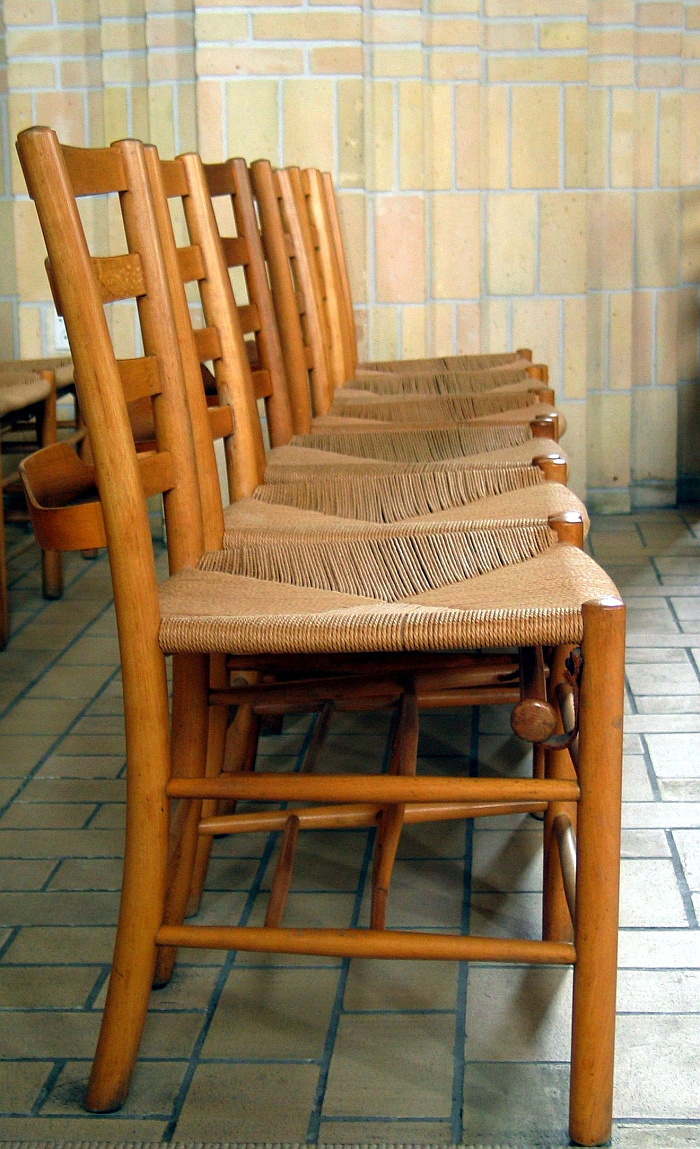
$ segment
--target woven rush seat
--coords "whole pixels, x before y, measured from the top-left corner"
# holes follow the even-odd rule
[[[12,367],[7,363],[0,372],[0,418],[16,411],[20,411],[35,404],[42,402],[49,396],[51,389],[50,382],[35,371],[18,365]]]
[[[407,464],[413,463],[454,461],[481,455],[490,458],[500,451],[511,461],[519,461],[532,452],[533,437],[530,427],[525,425],[504,426],[415,428],[380,428],[356,425],[351,429],[318,429],[306,435],[293,436],[290,443],[291,448],[314,448],[318,451],[351,458]],[[280,447],[270,452],[268,459],[269,465],[275,465],[288,448]],[[544,444],[552,441],[537,440],[538,453],[545,453]],[[513,450],[528,445],[524,455],[517,456]],[[558,444],[554,444],[553,451],[561,453]]]
[[[448,469],[460,470],[469,469],[478,464],[531,463],[534,448],[536,454],[557,454],[566,461],[566,455],[557,442],[549,439],[538,439],[536,444],[529,438],[513,445],[480,451],[460,458],[440,459],[427,459],[420,463],[410,460],[404,462],[342,453],[342,441],[335,450],[293,444],[273,449],[268,455],[265,476],[266,481],[297,481],[309,478],[309,468],[313,468],[312,474],[324,472],[328,474],[346,472],[371,474],[388,473],[420,473],[423,468],[438,467],[443,470]]]
[[[512,411],[525,412],[530,419],[534,408],[547,407],[547,414],[553,413],[550,406],[542,403],[536,394],[525,391],[472,395],[400,396],[381,399],[377,397],[364,402],[345,401],[341,391],[329,410],[328,416],[369,418],[389,422],[412,423],[433,423],[472,420]]]
[[[24,370],[35,372],[49,371],[53,372],[56,386],[58,390],[73,383],[74,372],[72,359],[68,357],[54,357],[0,362],[0,376],[6,373],[20,368]]]
[[[355,378],[336,391],[337,400],[345,402],[363,402],[380,401],[387,396],[410,397],[418,395],[481,394],[497,391],[532,389],[543,389],[546,385],[539,380],[531,377],[526,371],[516,366],[481,372],[440,371],[399,374],[378,372]]]
[[[355,523],[360,530],[369,522],[382,523],[476,519],[495,519],[544,517],[570,510],[580,512],[587,532],[588,520],[584,506],[574,493],[559,482],[546,482],[539,467],[515,465],[509,468],[486,467],[460,471],[428,471],[420,476],[397,473],[366,475],[345,474],[323,475],[295,482],[268,482],[256,488],[251,498],[238,500],[224,510],[226,532],[239,528],[260,529],[271,527],[296,530],[305,525],[332,526],[336,523]]]
[[[392,534],[326,539],[306,533],[281,545],[273,538],[203,555],[197,570],[184,569],[160,585],[160,642],[164,652],[251,654],[297,652],[439,651],[575,643],[582,639],[581,604],[587,600],[617,593],[612,581],[582,550],[556,541],[545,521],[471,532],[462,523],[453,531]]]
[[[512,352],[455,355],[430,358],[417,358],[397,360],[371,361],[359,362],[356,369],[358,373],[390,372],[397,374],[409,374],[417,372],[448,371],[487,371],[491,369],[514,365],[524,368],[530,367],[530,361],[520,356],[516,350]]]

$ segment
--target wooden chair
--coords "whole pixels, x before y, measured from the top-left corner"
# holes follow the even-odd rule
[[[26,441],[26,431],[32,431],[38,444],[44,447],[55,442],[57,433],[56,412],[56,382],[54,372],[34,362],[13,361],[0,363],[0,429],[20,434],[20,439],[14,439],[5,447],[14,453],[26,454],[35,448]],[[56,551],[42,550],[42,589],[45,598],[53,599],[61,597],[63,587],[61,557]],[[4,524],[4,505],[0,509],[0,649],[5,648],[9,635]],[[18,485],[19,472],[15,469],[1,476],[1,489],[3,493]]]
[[[315,202],[315,223],[319,230],[319,241],[330,250],[325,258],[334,260],[335,274],[332,281],[340,313],[334,337],[342,343],[346,379],[354,380],[353,386],[365,386],[373,390],[396,389],[403,390],[411,376],[416,377],[410,390],[428,394],[445,392],[435,389],[432,376],[436,373],[445,380],[442,386],[460,388],[459,375],[465,372],[486,373],[490,371],[518,372],[524,369],[535,379],[547,383],[547,366],[542,364],[532,365],[532,350],[523,348],[508,352],[378,361],[358,363],[357,334],[348,269],[336,196],[331,174],[315,172],[309,191]]]
[[[358,418],[397,423],[477,423],[501,425],[516,424],[537,417],[557,417],[559,438],[565,430],[565,423],[554,407],[554,393],[541,382],[532,381],[533,374],[546,379],[546,367],[525,366],[523,361],[479,372],[477,377],[450,372],[427,379],[434,393],[426,394],[426,373],[413,376],[396,373],[380,377],[375,373],[368,376],[371,391],[354,387],[355,353],[349,345],[350,333],[344,324],[341,278],[333,244],[320,172],[310,169],[304,172],[290,167],[289,174],[297,215],[308,218],[301,228],[309,259],[317,268],[309,289],[318,292],[324,317],[329,362],[336,391],[326,419],[316,421],[336,425],[339,419]],[[382,389],[379,394],[374,391],[378,381]],[[408,381],[411,389],[407,392],[404,386]]]
[[[250,283],[254,283],[256,258],[260,263],[258,282],[268,285],[257,226],[248,236],[220,237],[208,187],[233,198],[236,219],[243,217],[247,200],[241,183],[248,175],[243,161],[229,161],[209,171],[208,184],[200,158],[191,154],[172,161],[159,161],[155,148],[146,147],[161,241],[171,275],[170,284],[181,348],[185,349],[190,378],[198,379],[196,359],[212,353],[214,377],[220,385],[220,400],[234,409],[235,433],[227,439],[227,457],[236,460],[230,485],[232,504],[224,510],[224,547],[233,549],[245,544],[260,531],[292,543],[307,531],[334,540],[349,535],[378,538],[397,534],[393,527],[373,532],[361,513],[382,521],[407,517],[406,475],[391,476],[404,482],[403,490],[396,482],[345,484],[338,474],[322,485],[313,475],[298,484],[266,484],[262,437],[249,364],[258,357],[247,353],[240,318],[249,316],[250,304],[236,308],[228,273],[232,261],[246,268]],[[420,474],[421,488],[413,491],[413,522],[427,523],[446,519],[497,520],[563,514],[572,520],[570,541],[582,547],[584,508],[557,478],[565,480],[565,463],[557,458],[540,458],[530,468],[470,468],[441,486],[445,473]],[[216,738],[226,769],[253,769],[259,723],[247,707],[238,708],[235,735],[219,731]],[[463,668],[449,673],[436,694],[424,679],[419,705],[463,705],[469,697],[471,667],[465,680]],[[206,330],[193,332],[182,282],[195,265]],[[534,743],[548,734],[533,718],[531,702],[523,699],[514,712],[514,730]],[[191,247],[175,250],[173,227],[164,206],[165,200],[182,201]],[[489,686],[491,700],[503,700],[504,674],[518,672],[497,662],[495,668],[479,667],[480,686]],[[197,907],[206,870],[210,839],[204,839],[199,846],[190,893],[190,907]],[[324,710],[309,750],[308,762],[321,752],[331,711]],[[299,708],[299,694],[287,700],[278,692],[266,713],[278,715]],[[323,498],[337,504],[340,492],[346,514],[320,514],[318,509]],[[351,687],[349,699],[342,697],[341,683],[336,683],[332,706],[358,705]],[[504,479],[506,488],[515,481],[527,484],[486,498]],[[544,699],[544,665],[533,697]],[[260,315],[272,310],[268,289],[267,305],[258,295]],[[312,671],[338,673],[338,666],[320,667],[316,662]],[[542,753],[535,749],[535,768],[542,771]],[[437,514],[424,513],[427,504],[443,507]],[[317,509],[303,505],[311,497]],[[526,485],[543,477],[550,482]],[[247,193],[253,221],[252,198]],[[213,480],[214,498],[219,491]]]
[[[248,520],[279,529],[283,520],[272,508],[284,504],[289,529],[319,525],[318,512],[333,516],[337,523],[348,518],[383,521],[430,516],[430,512],[463,514],[468,503],[470,517],[513,516],[574,510],[586,515],[581,503],[560,487],[539,488],[543,475],[551,481],[565,482],[565,465],[558,456],[543,458],[533,468],[531,455],[525,467],[483,464],[455,466],[451,474],[442,466],[416,469],[364,474],[359,459],[353,460],[353,473],[324,475],[319,469],[325,452],[304,450],[295,455],[293,448],[272,449],[265,461],[262,433],[255,399],[261,394],[248,360],[257,358],[246,353],[244,323],[252,312],[265,317],[256,339],[268,329],[266,339],[273,358],[282,356],[245,161],[206,166],[194,155],[161,163],[161,175],[167,197],[182,200],[191,244],[208,253],[199,271],[198,283],[206,329],[194,334],[198,357],[213,355],[213,372],[220,385],[220,400],[234,407],[235,435],[227,444],[227,458],[234,460],[229,474],[232,505],[225,514],[229,529],[239,528]],[[239,234],[220,238],[210,197],[231,196]],[[231,265],[245,267],[251,302],[236,308],[228,272]],[[297,469],[310,454],[319,456],[318,464],[295,484],[284,482],[288,459]],[[180,297],[177,313],[189,330],[190,314]],[[304,391],[301,387],[291,409],[300,412]],[[181,269],[192,259],[182,250],[176,265]],[[240,504],[244,497],[252,496],[258,505]],[[268,399],[268,421],[279,426],[279,419],[270,416]],[[488,498],[482,511],[475,500]],[[334,526],[333,517],[325,525]]]
[[[128,790],[125,870],[112,976],[86,1103],[94,1111],[117,1109],[127,1095],[157,958],[181,945],[309,954],[570,964],[575,968],[570,1135],[580,1144],[598,1144],[609,1136],[612,1096],[623,691],[624,608],[605,574],[577,548],[561,543],[547,522],[495,530],[456,528],[407,536],[422,553],[417,565],[394,547],[389,557],[378,536],[370,550],[339,539],[330,551],[311,535],[282,552],[263,535],[237,550],[206,551],[218,528],[203,515],[201,473],[212,465],[213,449],[197,431],[211,416],[190,419],[193,404],[206,411],[201,379],[186,380],[169,282],[168,257],[158,242],[158,226],[143,147],[129,140],[97,152],[61,148],[50,129],[33,128],[22,133],[17,144],[29,191],[36,204],[74,353],[81,407],[93,449],[97,497],[55,508],[54,527],[66,513],[81,540],[105,537],[109,549],[123,668]],[[391,774],[379,776],[245,774],[206,776],[209,712],[236,699],[236,688],[210,689],[211,655],[272,658],[354,655],[397,660],[390,677],[399,712]],[[430,818],[446,803],[462,802],[464,816],[532,808],[547,810],[547,926],[542,941],[388,931],[378,925],[401,824],[409,815]],[[567,731],[550,752],[546,779],[492,779],[415,776],[418,686],[403,669],[407,654],[513,646],[556,646],[560,679],[550,683]],[[201,800],[217,798],[322,803],[289,814],[265,926],[236,928],[181,924],[197,837],[230,829],[233,815],[200,821]],[[373,879],[373,925],[369,930],[287,929],[280,925],[298,828],[371,815],[381,820]],[[91,259],[74,196],[119,192],[130,254]],[[116,362],[104,314],[104,302],[134,295],[145,342],[143,359]],[[163,491],[172,574],[158,588],[144,495]],[[127,399],[153,402],[155,450],[138,457],[128,417]],[[57,450],[49,448],[23,467],[28,488],[38,470],[51,471]],[[565,680],[562,661],[571,645],[581,643],[583,672]],[[165,653],[174,658],[173,717],[169,722]],[[423,577],[423,591],[406,595],[405,576]],[[571,850],[574,815],[578,822],[575,880]],[[328,590],[328,558],[339,563]],[[552,574],[543,596],[543,569]],[[372,689],[387,689],[378,675]],[[170,827],[170,801],[177,800]]]
[[[473,380],[478,393],[428,396],[388,396],[373,401],[370,392],[345,392],[347,399],[334,403],[334,383],[329,357],[332,350],[321,269],[314,250],[312,232],[301,187],[301,174],[295,169],[273,171],[267,161],[256,161],[250,172],[257,200],[290,392],[301,397],[310,383],[313,407],[318,416],[311,421],[311,434],[327,433],[334,436],[326,449],[337,450],[338,437],[371,429],[370,418],[391,433],[397,424],[407,430],[431,427],[437,432],[445,426],[489,429],[492,424],[519,426],[549,419],[553,436],[558,437],[560,420],[551,405],[539,403],[543,393],[528,393],[533,382],[524,372]],[[492,388],[488,394],[478,392],[485,384]],[[496,389],[496,383],[504,384],[504,390]],[[457,445],[453,453],[462,454]],[[526,379],[530,386],[521,388]]]

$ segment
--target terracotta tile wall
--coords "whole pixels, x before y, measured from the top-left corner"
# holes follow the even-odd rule
[[[643,0],[377,0],[371,3],[193,0],[4,0],[8,85],[4,146],[26,122],[50,121],[65,139],[94,144],[130,133],[152,139],[166,155],[198,146],[207,160],[235,154],[331,169],[338,183],[364,355],[415,355],[529,345],[549,366],[569,427],[567,441],[576,463],[574,482],[601,510],[668,502],[700,493],[698,357],[698,285],[700,266],[700,3]],[[22,355],[52,351],[53,323],[33,216],[13,160],[13,183],[0,202],[18,253],[16,291],[7,267],[0,285],[0,332],[16,330]],[[134,332],[127,308],[114,315],[126,353]]]

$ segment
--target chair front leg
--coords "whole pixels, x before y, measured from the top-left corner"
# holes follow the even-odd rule
[[[575,1144],[597,1145],[607,1141],[611,1134],[613,1087],[619,888],[624,672],[625,610],[621,600],[611,598],[583,605],[584,636],[582,646],[583,663],[579,715],[579,775],[580,795],[578,806],[574,991],[570,1107],[570,1135]]]

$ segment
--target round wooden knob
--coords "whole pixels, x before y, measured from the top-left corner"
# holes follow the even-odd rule
[[[550,737],[556,729],[557,716],[554,707],[547,701],[536,699],[524,699],[515,705],[511,713],[511,726],[514,733],[521,739],[534,743],[538,743]]]

